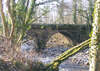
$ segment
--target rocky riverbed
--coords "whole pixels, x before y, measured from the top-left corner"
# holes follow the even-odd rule
[[[20,49],[22,54],[21,53],[20,57],[24,55],[25,55],[25,58],[30,60],[30,58],[33,62],[37,61],[35,62],[42,62],[44,64],[48,64],[54,60],[55,58],[56,57],[60,55],[62,53],[70,48],[72,48],[70,45],[70,47],[66,45],[55,45],[53,46],[53,43],[55,42],[50,43],[52,46],[48,45],[51,47],[48,47],[42,50],[42,52],[36,52],[36,46],[34,41],[32,40],[30,40],[22,44]],[[61,63],[59,67],[59,71],[88,71],[88,65],[89,67],[88,58],[89,55],[87,54],[89,54],[88,49],[84,49],[86,50],[83,50],[79,52],[71,57],[70,57],[62,63]],[[6,54],[5,52],[6,48],[3,46],[0,46],[1,49],[4,49],[2,50],[0,50],[0,59],[6,56],[7,57],[3,59],[5,59],[9,57],[8,53],[10,52],[10,48],[8,52],[8,49]],[[4,63],[1,62],[1,64],[3,64],[4,66],[3,67],[7,66],[6,67],[7,67],[8,64],[7,62],[7,65],[5,65],[4,64]],[[4,71],[6,70],[2,70],[0,71]],[[14,70],[10,70],[8,71],[12,71]],[[11,57],[14,56],[13,54]],[[16,70],[19,71],[21,70]],[[59,43],[61,43],[60,41]],[[2,43],[0,44],[2,45]],[[11,53],[13,53],[12,51]],[[1,67],[0,69],[2,69]]]

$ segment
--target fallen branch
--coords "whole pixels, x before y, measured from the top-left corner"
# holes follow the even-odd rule
[[[71,56],[75,54],[80,51],[83,47],[89,45],[89,44],[91,40],[92,39],[89,39],[81,43],[80,44],[73,47],[69,49],[60,55],[51,63],[47,66],[47,70],[45,71],[58,71],[58,67],[63,61],[67,59]]]

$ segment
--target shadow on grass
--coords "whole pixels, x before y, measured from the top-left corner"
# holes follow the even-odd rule
[[[40,62],[34,62],[26,64],[22,63],[18,61],[15,62],[7,61],[0,60],[0,71],[44,71],[46,67],[45,65]]]

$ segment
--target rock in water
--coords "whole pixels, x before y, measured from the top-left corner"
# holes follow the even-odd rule
[[[29,51],[35,49],[37,46],[35,41],[33,40],[28,40],[27,42],[23,43],[22,43],[21,47],[21,51],[24,52],[25,51]]]

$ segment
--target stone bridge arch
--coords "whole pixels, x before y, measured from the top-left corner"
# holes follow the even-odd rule
[[[47,44],[46,42],[46,47],[54,47],[59,45],[62,46],[62,45],[65,46],[72,46],[73,44],[73,40],[69,37],[71,36],[66,36],[62,33],[58,32],[56,32],[54,33],[49,36],[47,42],[46,40]]]
[[[30,32],[28,32],[28,35],[32,37],[32,38],[36,38],[36,42],[39,47],[40,48],[44,48],[49,40],[52,36],[58,33],[64,37],[65,37],[65,40],[69,42],[73,43],[74,39],[73,41],[72,36],[70,33],[71,32],[62,32],[57,30],[47,29],[42,29],[44,30],[35,29],[37,30],[33,29],[35,30],[30,30]],[[58,39],[60,38],[62,37],[58,37]],[[65,35],[65,33],[66,33],[66,34]],[[66,41],[66,43],[67,43],[67,42]]]

